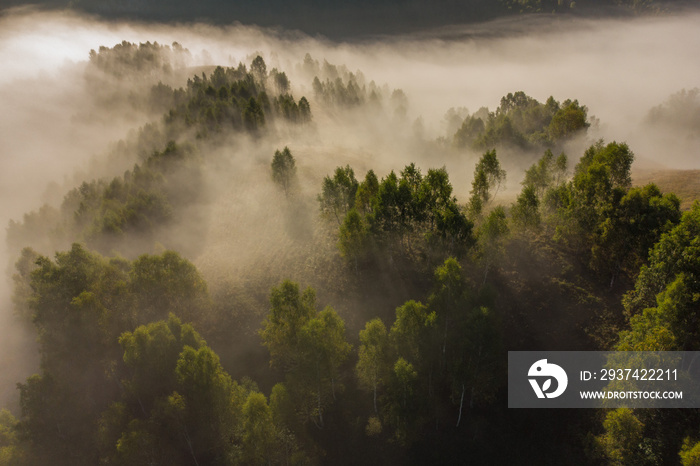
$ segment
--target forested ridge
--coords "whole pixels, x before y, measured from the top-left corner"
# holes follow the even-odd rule
[[[144,80],[130,92],[96,95],[159,117],[116,145],[107,159],[126,171],[83,181],[65,193],[60,206],[46,205],[9,224],[6,243],[14,255],[13,300],[16,317],[35,330],[41,363],[36,374],[18,383],[19,407],[0,411],[0,465],[303,464],[697,464],[700,453],[700,417],[697,410],[508,410],[505,359],[508,350],[697,350],[700,279],[700,202],[681,210],[681,198],[654,185],[632,186],[634,148],[622,141],[594,140],[588,131],[596,122],[574,96],[551,96],[543,103],[517,89],[503,97],[495,111],[447,112],[456,121],[439,140],[422,142],[442,157],[474,162],[470,187],[458,191],[440,158],[401,161],[393,171],[375,159],[337,165],[330,150],[322,162],[306,159],[322,118],[350,127],[359,115],[406,129],[410,95],[306,54],[295,70],[309,82],[296,86],[282,69],[269,69],[261,54],[240,65],[193,71],[186,64],[189,52],[180,45],[124,43],[90,52],[86,86]],[[238,275],[207,280],[204,272],[221,253],[210,237],[218,215],[262,209],[259,217],[240,214],[225,224],[227,246],[241,241]],[[673,122],[674,108],[698,109],[695,89],[649,111],[648,122]],[[529,166],[521,173],[505,169],[512,158]],[[254,151],[273,146],[261,163]],[[508,180],[519,193],[504,195]],[[251,230],[239,239],[234,227]]]
[[[327,37],[352,39],[364,35],[392,33],[403,33],[451,24],[469,23],[530,14],[543,14],[595,16],[625,16],[641,14],[655,14],[693,3],[686,0],[472,0],[457,3],[448,1],[431,2],[423,0],[396,3],[385,0],[359,4],[345,0],[337,0],[321,3],[305,0],[290,4],[277,0],[267,0],[263,3],[247,0],[234,3],[208,0],[194,4],[180,0],[173,2],[152,1],[117,3],[104,0],[36,0],[28,2],[21,0],[7,0],[3,6],[7,8],[29,4],[48,9],[61,9],[94,15],[111,20],[125,20],[188,22],[195,20],[218,24],[229,24],[235,21],[257,24],[264,27],[279,27],[300,30],[308,34],[322,34]]]

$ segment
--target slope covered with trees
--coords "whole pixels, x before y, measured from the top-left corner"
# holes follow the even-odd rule
[[[306,57],[299,65],[314,95],[296,100],[289,77],[257,56],[249,64],[194,75],[180,88],[161,82],[147,91],[164,109],[161,122],[143,128],[130,149],[135,164],[124,175],[84,182],[66,194],[59,209],[46,206],[8,227],[8,247],[15,253],[14,302],[16,316],[35,329],[41,360],[37,373],[18,384],[20,402],[13,412],[0,411],[0,465],[89,464],[457,464],[694,464],[700,436],[697,410],[528,411],[507,409],[507,350],[695,350],[697,340],[700,203],[683,212],[678,197],[653,185],[632,187],[633,152],[625,142],[590,141],[582,154],[557,154],[567,138],[584,135],[589,124],[586,107],[573,100],[539,102],[521,92],[505,96],[496,112],[468,115],[454,137],[455,145],[480,150],[474,161],[461,151],[445,152],[474,168],[469,195],[460,199],[447,167],[422,169],[411,159],[392,170],[373,159],[321,171],[337,159],[311,164],[303,138],[313,141],[316,109],[335,116],[360,107],[404,123],[407,95],[365,81],[363,75]],[[249,292],[209,283],[196,263],[207,243],[208,222],[202,207],[216,202],[284,217],[277,225],[293,225],[283,245],[299,263],[298,268],[250,267],[242,271]],[[161,73],[187,53],[181,47],[123,44],[91,54],[93,64],[109,74]],[[521,173],[507,172],[504,154],[537,151],[541,158]],[[237,158],[234,171],[209,177],[223,166],[217,154],[265,152],[265,160]],[[263,226],[245,225],[267,250],[282,254]],[[506,180],[521,180],[522,190],[510,199],[502,194]],[[233,200],[223,195],[258,183],[265,185]],[[226,191],[208,183],[228,176]]]

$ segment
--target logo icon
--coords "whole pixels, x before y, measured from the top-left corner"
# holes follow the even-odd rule
[[[546,359],[542,359],[535,362],[530,368],[528,372],[528,377],[535,377],[544,378],[541,386],[537,379],[530,378],[528,379],[538,398],[555,398],[561,395],[566,389],[568,382],[568,378],[566,372],[559,365],[548,363]],[[557,383],[556,390],[548,392],[552,384],[552,379],[555,379]]]

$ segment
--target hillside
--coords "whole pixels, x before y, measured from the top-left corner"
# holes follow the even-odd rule
[[[647,169],[645,170],[633,170],[632,177],[634,186],[643,186],[649,183],[654,183],[659,187],[662,192],[673,192],[681,199],[681,210],[689,210],[693,202],[700,199],[700,170],[680,170],[658,169]]]

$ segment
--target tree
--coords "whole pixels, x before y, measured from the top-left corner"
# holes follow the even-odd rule
[[[373,170],[369,170],[366,174],[365,179],[359,184],[356,192],[354,205],[357,212],[366,215],[372,212],[373,208],[372,203],[373,199],[376,197],[379,190],[379,182],[377,177]]]
[[[27,463],[22,451],[18,446],[17,431],[18,421],[7,409],[0,409],[0,466],[17,466]]]
[[[288,147],[285,147],[282,151],[276,150],[271,164],[272,176],[273,181],[281,187],[288,198],[296,179],[296,167],[295,160]]]
[[[685,274],[688,278],[688,283],[695,283],[698,279],[697,261],[700,256],[700,203],[695,202],[689,211],[683,213],[680,222],[667,232],[663,233],[658,241],[650,251],[649,256],[649,263],[641,268],[633,290],[629,291],[622,300],[628,315],[638,314],[646,308],[654,307],[657,303],[657,295],[674,282],[679,274]]]
[[[243,460],[246,464],[257,465],[269,464],[275,447],[276,431],[273,421],[272,411],[269,406],[265,397],[262,393],[251,392],[248,396],[242,409],[242,440]]]
[[[272,288],[270,295],[271,308],[263,324],[263,328],[260,333],[264,344],[270,352],[271,358],[271,365],[290,370],[296,363],[298,347],[298,336],[302,328],[316,313],[316,297],[313,288],[308,288],[300,295],[298,284],[285,280],[277,287]]]
[[[374,414],[378,414],[377,401],[377,393],[379,388],[385,384],[389,369],[389,342],[386,327],[380,319],[376,318],[366,323],[365,328],[359,333],[360,343],[358,354],[359,359],[356,368],[356,372],[361,385],[365,389],[372,391],[373,395]]]
[[[312,118],[310,104],[306,97],[302,96],[298,103],[300,122],[305,123],[309,122]]]
[[[533,164],[530,168],[526,170],[524,179],[521,184],[527,188],[532,188],[538,198],[542,197],[547,189],[554,183],[556,177],[555,172],[560,172],[561,159],[564,165],[563,170],[566,171],[566,156],[562,153],[556,161],[552,152],[548,149],[537,163]]]
[[[404,444],[408,444],[413,433],[412,421],[417,417],[414,400],[415,388],[415,384],[418,377],[418,373],[412,364],[400,356],[393,366],[388,393],[387,414],[390,422],[395,426],[395,434],[399,441]]]
[[[298,369],[289,375],[300,395],[314,394],[315,402],[312,407],[302,405],[308,418],[312,419],[319,428],[324,427],[323,412],[326,405],[330,402],[329,395],[335,400],[336,386],[339,376],[339,367],[346,359],[351,347],[345,338],[345,327],[343,321],[332,308],[328,307],[308,321],[300,330],[298,352]]]
[[[353,261],[356,274],[358,271],[358,261],[364,254],[367,246],[368,234],[367,227],[359,213],[353,207],[345,217],[339,231],[339,247],[341,254],[349,260]]]
[[[123,382],[125,389],[121,402],[114,403],[103,414],[100,424],[100,435],[105,446],[103,461],[113,464],[143,465],[164,462],[171,464],[230,464],[238,461],[240,444],[237,433],[242,422],[242,407],[248,395],[247,389],[233,382],[221,366],[218,357],[204,342],[191,326],[183,324],[172,314],[168,321],[155,322],[126,333],[121,338],[127,370]]]
[[[605,433],[597,438],[597,442],[610,464],[623,466],[628,465],[636,465],[651,464],[651,458],[643,437],[644,425],[635,415],[632,410],[625,408],[620,408],[608,412],[603,425]]]
[[[278,94],[285,94],[289,91],[290,83],[288,78],[285,72],[280,72],[275,68],[273,68],[270,73],[270,75],[273,79],[274,84],[277,90]]]
[[[264,59],[258,54],[251,63],[251,72],[258,82],[264,87],[267,76],[267,68]]]
[[[495,197],[506,177],[506,172],[501,167],[494,149],[483,154],[475,168],[474,175],[474,179],[472,183],[471,197],[469,203],[469,210],[473,217],[479,216],[488,202]],[[491,192],[495,187],[495,192]]]
[[[539,200],[537,197],[533,188],[529,186],[525,186],[512,207],[511,213],[514,224],[524,228],[539,228],[541,221],[541,216],[539,210]]]
[[[169,409],[177,408],[176,422],[171,425],[184,440],[195,463],[208,464],[222,463],[235,454],[235,446],[231,441],[242,419],[241,407],[245,398],[244,389],[234,382],[221,366],[218,355],[206,345],[202,345],[198,350],[186,345],[181,352],[175,368],[177,381],[176,390],[168,398]],[[182,449],[184,445],[179,440]]]
[[[417,364],[428,356],[427,351],[423,351],[428,342],[427,336],[430,329],[434,326],[437,317],[435,311],[429,312],[428,307],[423,304],[413,300],[409,300],[396,309],[396,318],[390,330],[390,340],[397,353],[412,362]]]
[[[482,262],[484,265],[484,275],[483,284],[485,284],[488,273],[493,263],[499,259],[503,252],[503,240],[508,235],[509,231],[506,218],[505,210],[499,206],[492,211],[480,227],[478,233],[478,242],[480,246],[482,257]]]
[[[484,132],[485,128],[484,121],[480,118],[473,115],[465,118],[461,126],[454,135],[453,141],[453,145],[459,148],[466,147],[473,147],[478,137]]]
[[[355,178],[353,169],[349,165],[345,167],[337,167],[332,178],[328,176],[324,177],[322,192],[318,197],[322,214],[327,217],[335,218],[339,225],[352,207],[355,201],[355,197],[359,184]]]
[[[580,131],[589,127],[591,125],[587,121],[587,107],[579,105],[577,100],[567,100],[562,103],[561,108],[555,113],[547,129],[551,138],[555,141],[568,138]]]
[[[700,466],[700,442],[694,442],[689,438],[684,439],[682,448],[679,454],[681,461],[681,466]]]
[[[677,224],[681,217],[680,201],[674,194],[663,195],[655,185],[651,184],[641,188],[631,188],[618,203],[605,212],[596,232],[593,237],[593,245],[591,249],[591,260],[592,268],[611,277],[611,287],[620,270],[629,270],[631,275],[645,263],[650,249],[658,240],[663,233]]]
[[[242,113],[243,120],[246,127],[250,132],[255,133],[265,125],[265,118],[264,111],[262,107],[255,98],[251,96],[248,101]]]
[[[346,359],[351,347],[345,338],[345,326],[343,321],[332,308],[328,307],[318,313],[315,308],[315,293],[310,287],[300,296],[297,284],[285,280],[278,288],[273,288],[270,299],[272,306],[261,332],[264,345],[269,349],[271,356],[271,364],[288,370],[286,387],[295,403],[296,409],[305,419],[311,420],[320,428],[324,426],[323,413],[326,406],[335,398],[336,388],[340,387],[338,383],[340,366]]]
[[[618,188],[627,188],[631,187],[631,176],[630,172],[631,166],[634,160],[634,154],[630,149],[628,145],[624,143],[618,143],[614,141],[605,145],[603,141],[599,140],[598,142],[587,149],[575,169],[575,179],[584,176],[585,173],[599,167],[603,169],[608,183],[611,189]]]
[[[482,306],[472,309],[462,327],[461,338],[456,339],[457,347],[451,369],[452,379],[452,394],[454,399],[459,399],[459,408],[456,426],[460,427],[466,393],[468,389],[468,407],[472,408],[476,400],[487,400],[492,399],[500,383],[503,369],[501,364],[502,345],[499,327],[494,314],[490,309]]]
[[[435,290],[429,298],[429,308],[436,312],[437,321],[442,321],[444,325],[437,324],[444,328],[441,349],[441,359],[444,363],[447,351],[448,333],[449,329],[456,324],[458,309],[464,305],[464,297],[462,269],[456,259],[451,257],[445,260],[443,264],[436,268],[434,276]]]
[[[206,283],[194,265],[174,251],[166,251],[160,255],[150,255],[144,254],[134,261],[130,273],[130,290],[135,296],[135,305],[139,312],[136,316],[136,325],[166,318],[170,312],[187,321],[204,325],[208,324],[209,312],[211,308],[211,303]]]
[[[119,342],[123,350],[123,360],[130,372],[129,380],[123,381],[128,400],[137,403],[142,414],[146,416],[150,412],[156,399],[169,394],[176,385],[176,375],[174,370],[181,352],[185,346],[195,349],[202,347],[205,343],[191,325],[183,324],[175,315],[171,314],[167,321],[159,321],[137,327],[133,332],[126,332],[120,337]]]
[[[15,266],[16,273],[12,277],[14,283],[12,300],[14,307],[14,313],[19,317],[26,322],[31,322],[32,314],[32,310],[29,303],[32,293],[31,284],[31,272],[37,268],[37,261],[39,254],[31,248],[26,247],[21,250],[20,258],[16,261]]]

